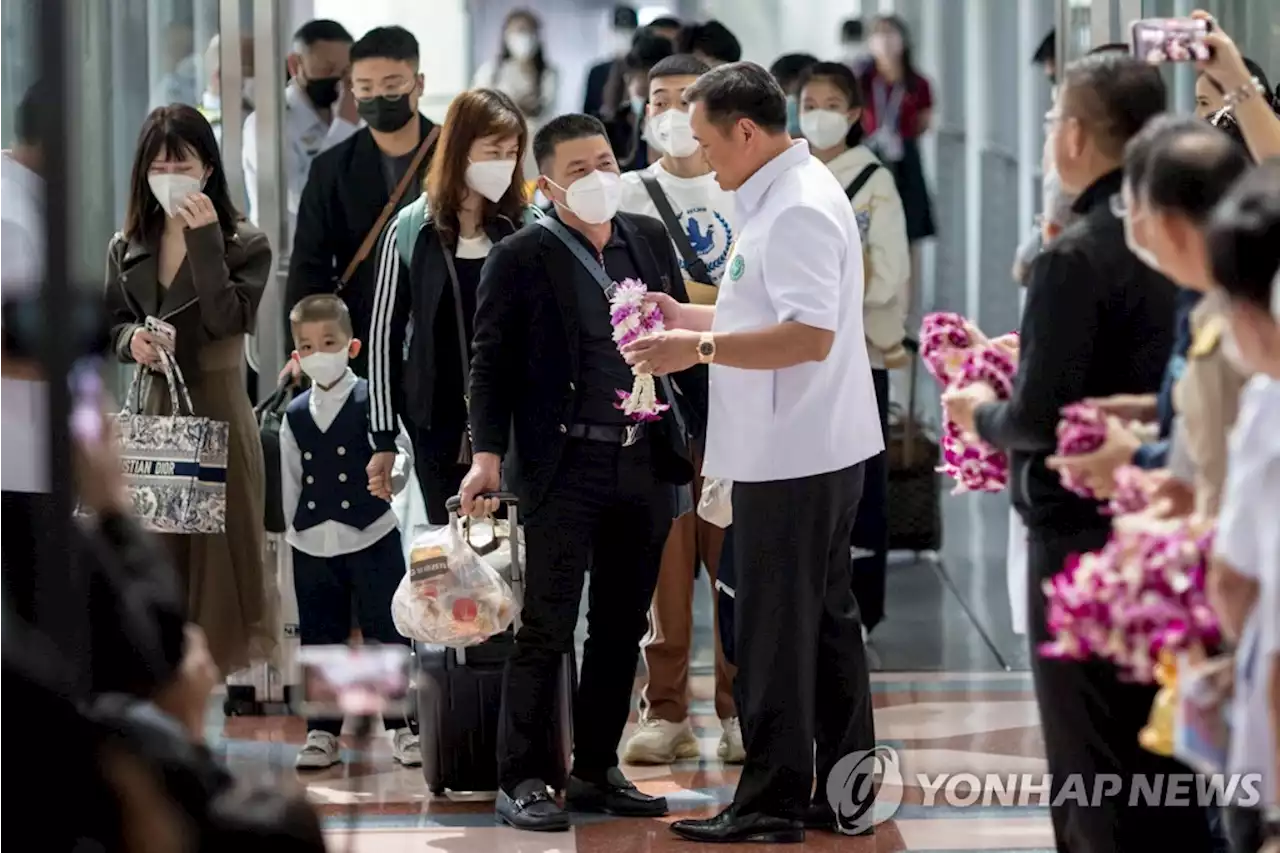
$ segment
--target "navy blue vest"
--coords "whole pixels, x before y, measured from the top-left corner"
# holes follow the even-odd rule
[[[365,529],[390,511],[389,503],[368,493],[367,467],[372,455],[368,431],[368,385],[366,379],[359,379],[327,431],[320,430],[309,411],[310,390],[298,395],[286,409],[286,419],[301,455],[302,484],[293,524],[295,530],[302,531],[329,521],[336,521],[358,529]]]

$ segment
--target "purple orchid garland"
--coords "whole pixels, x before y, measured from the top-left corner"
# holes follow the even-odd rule
[[[646,336],[664,331],[662,312],[655,304],[644,301],[649,290],[643,282],[635,279],[626,279],[616,284],[610,303],[614,342],[620,350],[627,345]],[[642,422],[659,420],[669,405],[658,400],[653,375],[642,373],[633,365],[634,382],[631,391],[617,389],[618,402],[615,406],[633,420]]]

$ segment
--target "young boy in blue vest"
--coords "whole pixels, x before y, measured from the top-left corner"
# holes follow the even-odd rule
[[[352,321],[345,303],[335,295],[312,295],[298,302],[289,315],[295,350],[292,355],[312,385],[289,404],[280,431],[283,505],[288,518],[287,539],[292,549],[302,645],[344,644],[350,637],[353,608],[364,639],[384,643],[406,643],[393,626],[391,599],[406,570],[398,522],[389,501],[403,486],[412,465],[407,436],[401,430],[398,458],[390,482],[371,483],[365,470],[374,452],[368,435],[369,386],[348,367],[348,359],[358,354],[361,342],[353,336]],[[339,763],[341,719],[309,719],[307,740],[296,760],[297,769],[320,770]],[[418,737],[403,719],[384,718],[397,763],[408,766],[421,765]]]

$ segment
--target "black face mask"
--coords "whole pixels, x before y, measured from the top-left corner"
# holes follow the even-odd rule
[[[374,130],[386,133],[394,132],[404,127],[413,117],[413,109],[407,94],[392,99],[385,96],[379,96],[356,102],[359,116]]]
[[[340,97],[338,88],[341,78],[337,77],[331,77],[311,80],[305,83],[304,91],[309,101],[318,109],[327,109]]]

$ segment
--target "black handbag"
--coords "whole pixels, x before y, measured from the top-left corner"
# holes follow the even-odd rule
[[[286,525],[282,494],[281,458],[279,434],[286,409],[293,397],[295,390],[287,378],[270,396],[255,408],[255,416],[259,425],[259,432],[264,457],[265,477],[264,528],[267,533],[285,533]]]
[[[903,344],[913,353],[908,404],[905,410],[897,406],[891,406],[888,454],[889,470],[888,498],[889,550],[924,551],[939,551],[942,543],[941,476],[936,469],[941,458],[938,440],[926,430],[916,415],[916,391],[919,361],[918,344],[908,338]]]

